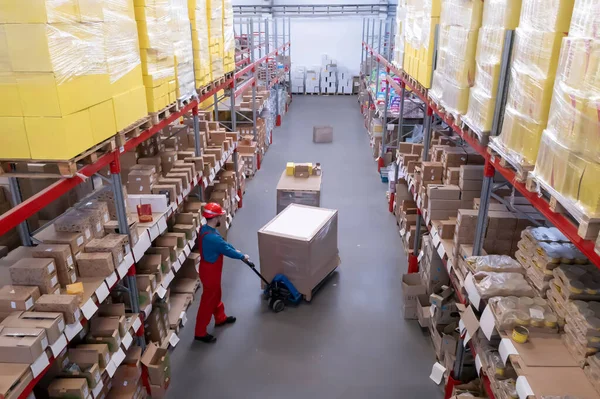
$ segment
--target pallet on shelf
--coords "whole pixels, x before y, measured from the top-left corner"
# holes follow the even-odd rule
[[[486,146],[489,144],[490,131],[481,131],[477,129],[472,128],[473,125],[468,118],[464,116],[461,121],[460,127],[462,131],[469,135],[471,137],[479,141],[481,145]]]
[[[600,230],[600,218],[588,215],[587,216],[580,207],[576,205],[575,201],[566,197],[554,189],[548,184],[541,179],[537,177],[535,173],[532,171],[528,173],[526,180],[526,187],[528,191],[536,193],[543,199],[547,201],[549,207],[553,212],[561,214],[568,217],[577,228],[578,235],[582,238],[588,240],[594,240],[599,236]]]
[[[55,178],[72,177],[76,175],[78,171],[78,164],[93,164],[102,156],[115,150],[117,147],[115,136],[104,141],[81,153],[75,157],[68,160],[0,160],[0,175],[5,177],[28,178]]]
[[[426,88],[419,82],[410,75],[403,71],[402,72],[402,76],[401,76],[403,80],[408,81],[409,85],[423,97],[427,98],[428,94],[428,89]]]
[[[145,130],[151,127],[152,125],[150,118],[150,116],[146,116],[142,118],[131,124],[117,133],[115,137],[117,146],[121,147],[129,140],[137,137]]]
[[[534,171],[534,165],[521,163],[512,152],[512,151],[505,147],[497,140],[493,140],[488,144],[487,151],[491,158],[498,158],[501,166],[505,168],[512,169],[515,173],[516,181],[524,184],[527,179],[529,172]]]
[[[179,110],[178,104],[179,103],[175,102],[170,104],[166,107],[157,112],[151,112],[149,115],[153,124],[155,125],[159,123],[163,120],[167,118],[173,114],[178,112]]]

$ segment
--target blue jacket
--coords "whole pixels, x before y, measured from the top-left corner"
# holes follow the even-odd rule
[[[221,237],[217,230],[207,225],[203,225],[200,231],[199,240],[203,234],[207,232],[202,241],[202,257],[206,262],[215,263],[220,255],[224,255],[230,258],[237,259],[244,259],[244,254],[238,251]]]

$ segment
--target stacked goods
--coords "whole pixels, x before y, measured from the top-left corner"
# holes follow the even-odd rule
[[[419,273],[423,284],[426,288],[427,295],[435,294],[439,293],[442,287],[450,283],[449,275],[445,266],[437,252],[430,235],[423,236],[422,249],[423,255],[420,262],[420,268]]]
[[[496,329],[499,331],[512,331],[515,326],[522,326],[528,328],[530,334],[539,333],[558,333],[558,319],[545,299],[538,297],[531,298],[526,296],[519,297],[513,296],[499,297],[491,297],[488,302],[488,306],[494,317]]]
[[[232,5],[232,0],[223,0],[223,30],[224,64],[224,71],[226,74],[235,70],[235,44],[234,21],[234,17]]]
[[[207,3],[203,0],[188,0],[189,16],[192,28],[192,40],[194,64],[195,84],[197,89],[210,83],[212,79],[211,72],[211,67],[209,47],[209,33],[208,26]]]
[[[600,52],[600,36],[595,26],[600,10],[599,2],[589,1],[576,1],[568,37],[563,40],[559,63],[549,116],[547,129],[543,132],[535,168],[535,174],[567,201],[575,203],[587,216],[597,216],[600,212],[599,190],[597,184],[600,168],[600,151],[596,133],[600,126],[598,110],[600,109],[600,80],[598,76],[598,59]]]
[[[1,125],[0,157],[15,159],[40,159],[59,160],[70,159],[116,133],[109,75],[106,60],[103,31],[105,26],[102,4],[97,3],[85,8],[79,8],[72,2],[68,3],[42,0],[27,7],[7,2],[0,4],[2,19],[0,30],[3,41],[0,57],[0,80],[2,84]]]
[[[573,300],[567,303],[566,323],[564,326],[565,333],[562,338],[569,351],[582,367],[587,363],[587,357],[594,355],[600,351],[600,313],[600,302],[592,301]]]
[[[135,15],[138,29],[140,53],[142,64],[143,81],[146,88],[146,95],[149,112],[158,112],[169,105],[172,99],[176,98],[176,81],[174,61],[174,48],[171,36],[171,13],[169,0],[136,0]]]
[[[514,159],[516,163],[532,165],[536,160],[542,132],[546,126],[552,93],[552,89],[557,68],[560,43],[569,28],[574,0],[554,0],[550,2],[542,0],[523,0],[519,25],[517,29],[512,56],[510,82],[501,136],[493,143],[506,147],[509,157]]]
[[[394,52],[392,61],[394,65],[399,68],[403,68],[404,52],[404,24],[406,16],[406,6],[405,1],[398,2],[396,13],[396,27],[394,41]]]
[[[473,257],[467,258],[467,264],[472,263],[477,271],[473,276],[473,280],[474,286],[480,298],[485,300],[498,296],[503,297],[514,296],[535,298],[535,292],[523,275],[523,268],[519,263],[508,257],[500,255],[488,255],[483,257]],[[507,263],[506,259],[510,259]]]
[[[475,55],[479,28],[482,20],[483,0],[443,0],[440,20],[439,41],[436,70],[434,72],[430,96],[448,111],[456,115],[463,115],[467,112],[469,96],[469,91],[474,82],[475,74]]]
[[[521,0],[493,0],[484,2],[482,22],[478,37],[476,56],[476,67],[474,84],[469,93],[468,111],[463,120],[476,132],[480,135],[491,131],[500,74],[505,35],[507,30],[514,30],[518,25],[521,7]]]
[[[441,0],[428,0],[422,1],[408,0],[406,7],[406,26],[404,58],[404,70],[426,88],[431,87],[431,79],[434,48],[435,29],[440,20]]]
[[[195,94],[194,62],[191,29],[189,21],[188,4],[187,0],[170,0],[171,8],[170,31],[175,60],[174,62],[176,81],[175,91],[169,90],[169,103],[173,103],[178,99],[188,99]]]
[[[133,3],[129,0],[110,0],[103,2],[105,23],[104,36],[104,43],[105,47],[116,127],[116,131],[120,131],[142,117],[146,116],[148,112],[146,98],[146,92],[142,78],[142,68],[140,58],[138,35]]]
[[[213,81],[224,75],[223,32],[223,4],[222,0],[207,0],[206,2],[207,12],[208,34],[210,61],[210,68]]]

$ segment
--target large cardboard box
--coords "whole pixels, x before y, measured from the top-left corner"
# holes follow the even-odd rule
[[[269,282],[277,274],[281,273],[288,277],[301,294],[305,295],[306,299],[310,300],[312,296],[312,290],[341,263],[338,254],[337,237],[338,217],[337,210],[319,208],[295,204],[291,204],[273,219],[258,231],[258,237],[261,272]]]
[[[9,327],[0,327],[0,363],[21,363],[32,364],[44,351],[48,344],[48,340],[44,329],[36,328],[27,328],[21,327],[17,328]]]
[[[38,286],[19,286],[7,285],[0,288],[0,312],[8,312],[18,310],[25,311],[29,310],[34,306],[34,302],[40,297],[40,292]]]
[[[164,387],[168,386],[170,379],[170,361],[168,349],[162,349],[152,342],[151,342],[146,349],[141,359],[142,364],[147,367],[148,375],[150,383],[153,385]]]
[[[292,176],[287,176],[285,170],[284,170],[277,186],[277,213],[279,213],[285,209],[289,204],[298,204],[312,206],[316,207],[320,206],[321,176],[310,176],[307,178],[299,178]]]
[[[32,380],[33,379],[33,375],[28,364],[12,364],[0,363],[0,397],[7,399],[14,399],[18,398]]]
[[[48,388],[49,397],[56,398],[88,399],[89,394],[89,387],[85,378],[57,378],[52,381]]]
[[[64,319],[62,313],[52,312],[13,312],[4,319],[0,324],[0,326],[17,328],[21,327],[28,328],[40,328],[45,330],[50,345],[60,338],[65,328]]]
[[[404,302],[405,307],[409,307],[416,308],[417,304],[416,302],[419,295],[426,295],[426,287],[422,283],[420,275],[416,273],[412,273],[410,274],[404,274],[402,277],[402,290]]]

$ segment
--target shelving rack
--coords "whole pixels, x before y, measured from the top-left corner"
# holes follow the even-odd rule
[[[158,133],[171,123],[187,115],[192,114],[196,156],[201,156],[199,121],[199,104],[212,100],[208,108],[215,108],[219,102],[229,102],[233,111],[235,111],[235,99],[251,88],[255,100],[257,80],[256,72],[259,65],[276,58],[278,54],[290,55],[289,22],[281,37],[270,37],[267,22],[265,31],[258,33],[259,39],[258,45],[251,44],[250,48],[260,51],[258,59],[251,50],[236,52],[236,71],[227,75],[221,83],[208,85],[204,92],[177,111],[127,141],[121,146],[98,157],[95,161],[80,168],[73,177],[60,179],[26,200],[21,199],[17,177],[8,178],[14,207],[0,216],[0,236],[17,227],[23,245],[32,246],[35,240],[28,227],[26,220],[88,179],[98,177],[111,186],[98,189],[92,195],[107,189],[112,190],[117,210],[117,218],[120,234],[129,234],[129,228],[120,173],[120,155],[131,150]],[[213,169],[210,177],[203,177],[201,172],[195,176],[189,187],[172,204],[165,214],[156,215],[155,222],[149,224],[137,243],[111,276],[107,277],[81,307],[83,318],[81,322],[66,327],[64,338],[51,347],[52,355],[32,366],[33,378],[18,399],[26,399],[51,366],[57,356],[77,334],[98,309],[98,305],[106,299],[112,289],[125,283],[128,292],[137,292],[135,263],[141,258],[156,237],[166,231],[168,219],[173,216],[177,208],[190,194],[202,198],[204,189],[208,187],[229,157],[233,158],[235,169],[238,174],[238,151],[235,145]],[[132,312],[139,315],[131,327],[132,336],[140,338],[139,343],[144,348],[144,336],[143,317],[147,317],[152,309],[151,304],[142,310],[135,295],[130,295]],[[171,271],[167,274],[165,290],[195,244],[192,238],[181,252]],[[227,129],[236,132],[236,113],[231,111],[231,122]],[[253,128],[256,135],[256,119],[258,110],[253,106]],[[99,172],[108,167],[111,179],[100,176]],[[247,31],[253,33],[253,20],[248,20]],[[179,341],[176,336],[169,339],[173,347]],[[238,205],[241,209],[243,194],[240,190]],[[279,19],[273,18],[272,24],[276,27]],[[269,42],[276,43],[270,52]],[[117,360],[123,361],[124,355]],[[244,28],[240,25],[240,33]],[[128,340],[127,347],[132,343]],[[250,35],[251,41],[255,35]]]
[[[428,96],[428,90],[418,84],[417,80],[392,63],[389,56],[391,53],[385,43],[392,45],[393,35],[386,30],[383,36],[381,32],[382,20],[366,19],[363,23],[361,63],[365,61],[371,56],[371,62],[375,62],[378,73],[380,67],[385,69],[388,81],[394,75],[401,78],[400,86],[402,98],[407,95],[407,89],[423,103],[425,111],[423,122],[423,161],[427,161],[432,130],[432,124],[435,120],[445,123],[449,129],[485,159],[484,176],[473,251],[473,255],[479,255],[483,244],[485,220],[493,190],[495,173],[499,172],[533,207],[568,238],[595,266],[600,268],[600,256],[595,250],[595,241],[582,237],[577,226],[567,215],[554,211],[549,202],[538,193],[530,191],[512,168],[504,166],[498,158],[481,142],[460,125],[450,116],[439,108]],[[506,92],[508,85],[508,73],[514,32],[509,30],[506,34],[502,60],[502,70],[494,116],[492,135],[498,135],[504,110]],[[465,348],[463,335],[458,342],[456,360],[453,371],[445,388],[445,398],[450,398],[454,384],[458,384],[462,370]],[[469,304],[468,298],[461,294],[461,284],[452,272],[453,266],[443,251],[438,252],[449,273],[452,284],[459,301],[463,304]],[[417,193],[409,186],[417,205],[416,231],[413,248],[420,248],[420,234],[421,224],[426,225],[431,234],[431,225],[424,221],[422,210],[417,201]],[[419,272],[419,257],[413,253],[408,260],[408,273]],[[482,371],[481,376],[484,388],[489,398],[495,398],[489,379]],[[403,113],[401,109],[398,121],[398,132],[402,131],[404,123]],[[436,60],[438,27],[436,33],[433,60]],[[399,166],[396,161],[394,181],[398,180]],[[394,193],[390,194],[390,211],[393,211]],[[469,348],[474,359],[477,353],[471,342]],[[362,70],[361,77],[368,88],[367,78]],[[388,109],[388,97],[386,92],[384,109]],[[379,22],[379,36],[374,32]],[[369,98],[370,107],[374,98]],[[372,72],[373,67],[369,67],[367,71]]]

